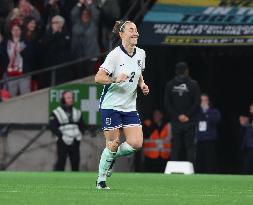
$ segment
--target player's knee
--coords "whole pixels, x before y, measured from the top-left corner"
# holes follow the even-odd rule
[[[141,140],[138,140],[129,142],[128,143],[133,149],[138,150],[142,148],[142,141]]]
[[[135,150],[138,150],[142,148],[142,143],[137,143],[132,146]]]
[[[114,152],[116,152],[120,144],[120,142],[119,138],[117,138],[113,140],[108,140],[107,143],[107,148]]]

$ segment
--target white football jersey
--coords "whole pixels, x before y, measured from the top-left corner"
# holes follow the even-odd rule
[[[104,62],[99,68],[108,72],[111,77],[116,77],[120,74],[125,74],[130,77],[124,82],[120,83],[113,83],[105,86],[100,99],[100,109],[112,109],[125,112],[136,111],[136,107],[137,89],[139,79],[145,67],[145,51],[135,46],[135,50],[132,56],[129,56],[127,52],[122,45],[117,47],[108,54]]]

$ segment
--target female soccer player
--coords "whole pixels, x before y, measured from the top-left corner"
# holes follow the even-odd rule
[[[110,189],[106,184],[106,177],[111,175],[111,169],[114,162],[118,157],[130,155],[138,149],[142,147],[143,139],[142,127],[136,107],[137,90],[137,86],[139,86],[145,96],[149,93],[149,87],[145,84],[142,73],[145,67],[145,51],[137,47],[136,46],[139,35],[135,24],[130,21],[117,21],[113,29],[114,33],[118,34],[122,41],[121,45],[117,47],[108,54],[104,62],[101,66],[95,77],[95,82],[104,85],[104,89],[100,101],[100,107],[102,119],[102,127],[106,140],[106,147],[103,152],[100,160],[98,178],[96,184],[97,189]],[[120,144],[120,141],[121,129],[126,139],[124,143]]]

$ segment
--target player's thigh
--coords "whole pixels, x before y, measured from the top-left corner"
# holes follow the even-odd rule
[[[133,148],[138,149],[142,147],[143,140],[143,136],[141,123],[138,112],[137,111],[133,111],[131,112],[121,112],[123,127],[123,133],[126,138],[127,143],[133,147]]]
[[[118,146],[119,146],[120,130],[119,130],[122,126],[122,121],[120,113],[117,111],[109,109],[103,109],[101,110],[102,124],[102,128],[104,132],[104,135],[106,139],[106,145],[109,149],[113,151],[117,150]]]
[[[135,149],[140,149],[142,147],[143,141],[143,136],[142,127],[140,126],[135,126],[131,127],[123,128],[123,132],[126,139],[126,142]]]
[[[114,135],[118,131],[114,131],[122,127],[122,118],[120,112],[115,110],[109,109],[101,109],[100,112],[101,112],[102,126],[102,130],[107,133]],[[111,130],[113,132],[110,132]],[[105,135],[108,136],[108,134]],[[108,130],[109,132],[107,132]]]
[[[141,123],[138,112],[136,111],[132,111],[130,112],[120,112],[122,121],[122,126],[125,130],[125,128],[137,127],[141,127]]]

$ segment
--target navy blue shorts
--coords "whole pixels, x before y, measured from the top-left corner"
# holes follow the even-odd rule
[[[111,109],[101,109],[100,112],[101,112],[102,124],[102,129],[106,131],[107,130],[111,130],[123,127],[124,128],[130,127],[141,126],[141,123],[138,112],[136,111],[127,112],[119,111]]]

